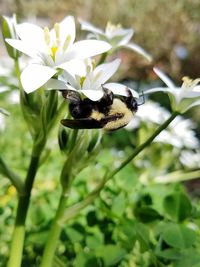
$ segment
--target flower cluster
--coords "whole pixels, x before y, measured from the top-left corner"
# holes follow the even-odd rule
[[[9,18],[4,18],[4,26],[3,30],[5,39],[9,53],[16,55],[16,50],[28,55],[32,59],[24,69],[21,74],[21,81],[23,89],[26,93],[30,93],[42,87],[46,89],[69,90],[77,91],[80,94],[94,101],[98,100],[102,97],[104,92],[102,87],[107,88],[117,95],[127,96],[127,87],[121,84],[107,82],[114,74],[120,66],[120,59],[116,59],[111,62],[106,63],[104,62],[107,55],[111,55],[116,49],[125,48],[135,51],[151,62],[151,56],[141,47],[130,41],[134,33],[133,29],[126,29],[121,27],[121,25],[113,25],[109,22],[104,31],[83,20],[79,20],[81,24],[81,29],[88,32],[88,40],[75,41],[76,33],[75,21],[73,16],[67,16],[64,20],[59,23],[55,23],[53,29],[49,30],[49,27],[41,28],[30,23],[26,23],[17,24],[15,17],[9,20]],[[146,91],[145,94],[149,94],[161,91],[167,93],[170,99],[172,110],[181,113],[185,112],[192,107],[200,104],[200,87],[198,85],[200,78],[193,81],[186,77],[181,88],[175,86],[173,82],[158,68],[154,68],[155,73],[163,80],[167,87],[154,88]],[[100,60],[98,65],[91,57],[101,55],[104,60]],[[134,97],[138,97],[138,94],[129,87]]]
[[[16,36],[11,35],[12,38],[6,38],[6,43],[12,47],[27,55],[32,59],[22,72],[21,77],[22,87],[26,93],[30,93],[42,87],[46,89],[51,89],[64,90],[68,89],[77,91],[94,101],[100,99],[103,95],[102,85],[113,91],[114,94],[127,95],[126,87],[120,84],[112,83],[103,84],[116,72],[120,64],[120,60],[118,59],[108,63],[101,64],[97,66],[91,57],[108,52],[112,47],[112,43],[105,39],[96,38],[96,40],[89,40],[75,41],[76,33],[75,22],[74,17],[68,16],[63,21],[55,24],[51,31],[47,26],[43,29],[30,23],[23,23],[15,25]],[[120,29],[120,33],[115,33],[114,36],[117,36],[118,45],[126,44],[132,36],[133,32],[131,29]],[[133,95],[138,96],[137,93],[132,90]]]

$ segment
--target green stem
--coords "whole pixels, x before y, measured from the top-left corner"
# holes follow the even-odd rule
[[[21,265],[23,250],[24,241],[25,233],[25,223],[29,205],[30,201],[31,192],[34,180],[38,167],[40,155],[36,156],[32,156],[31,159],[28,171],[25,182],[24,189],[24,195],[20,195],[17,210],[14,229],[12,237],[10,253],[10,255],[7,267],[20,267]]]
[[[75,204],[67,209],[63,217],[60,221],[61,224],[65,223],[65,222],[74,217],[78,215],[81,210],[93,202],[94,200],[100,193],[107,181],[109,180],[115,175],[123,168],[145,148],[150,145],[155,138],[170,124],[179,113],[178,112],[174,112],[174,114],[173,112],[167,121],[166,121],[159,127],[157,129],[147,140],[134,150],[134,152],[125,160],[120,164],[120,166],[113,171],[108,174],[105,179],[103,179],[101,183],[84,199],[78,203]]]
[[[61,224],[59,224],[60,219],[62,218],[65,210],[66,205],[67,195],[66,194],[62,194],[60,198],[60,199],[56,215],[52,224],[48,238],[45,248],[41,263],[40,267],[51,267],[53,263],[54,254],[56,249],[58,240],[61,232],[62,227]]]
[[[129,163],[134,158],[145,148],[150,145],[157,136],[172,122],[179,113],[177,112],[173,112],[169,118],[169,119],[165,121],[162,125],[159,126],[156,130],[146,141],[136,148],[132,154],[125,160],[120,164],[120,166],[113,171],[108,175],[106,180],[108,181],[110,179],[115,175]]]
[[[170,183],[175,183],[180,182],[187,181],[195,179],[198,179],[200,176],[200,170],[196,170],[194,171],[186,172],[178,171],[172,172],[168,174],[156,177],[155,176],[154,182],[157,183],[165,184]]]
[[[76,141],[78,134],[78,129],[74,129],[73,132],[70,144],[69,151],[70,153],[74,147],[76,143]]]

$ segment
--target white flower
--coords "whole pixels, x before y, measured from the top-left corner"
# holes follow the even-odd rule
[[[195,152],[186,150],[182,151],[182,152],[180,156],[180,162],[185,166],[191,169],[200,168],[200,150],[196,150]]]
[[[192,80],[187,77],[184,77],[182,87],[176,87],[172,81],[160,70],[158,68],[154,68],[155,73],[160,77],[160,79],[169,87],[163,87],[150,89],[145,92],[145,94],[147,94],[161,91],[162,92],[166,92],[169,96],[171,104],[173,110],[179,112],[179,113],[183,113],[185,112],[194,106],[200,105],[200,86],[196,86],[200,81],[200,79],[198,79]]]
[[[81,29],[90,32],[89,37],[91,38],[95,38],[100,40],[104,40],[111,44],[113,50],[119,48],[123,48],[123,47],[134,51],[140,54],[145,57],[148,61],[152,61],[152,58],[143,48],[136,44],[130,41],[134,33],[133,29],[128,29],[122,28],[120,24],[114,25],[109,22],[108,22],[106,27],[104,31],[83,20],[79,20],[81,24]]]
[[[9,103],[13,104],[17,104],[20,103],[20,97],[19,90],[12,90],[8,96],[7,98]]]
[[[117,83],[105,83],[117,70],[120,64],[120,59],[117,59],[111,62],[102,64],[95,67],[92,61],[90,60],[79,62],[78,68],[70,68],[69,71],[64,71],[62,75],[59,78],[59,80],[51,79],[49,83],[46,84],[47,88],[53,85],[52,89],[66,90],[66,89],[80,92],[93,101],[97,101],[102,97],[104,93],[103,88],[106,88],[112,91],[114,94],[127,96],[127,86]],[[129,88],[131,91],[134,97],[138,97],[138,93],[133,90]]]
[[[135,115],[134,119],[130,121],[130,122],[126,127],[127,130],[138,128],[141,122],[150,123],[148,122],[154,123],[159,125],[163,123],[170,115],[170,113],[165,109],[158,104],[158,103],[148,100],[145,104],[140,106],[136,114]]]
[[[193,130],[195,128],[195,124],[190,120],[188,119],[184,119],[180,116],[179,116],[175,118],[175,120],[169,125],[168,129],[167,129],[163,131],[156,137],[155,142],[159,142],[171,144],[171,145],[180,149],[184,148],[195,149],[199,146],[199,142]]]
[[[21,40],[11,39],[6,39],[7,43],[32,58],[33,62],[26,67],[22,73],[21,78],[22,85],[25,91],[29,93],[37,89],[43,85],[61,69],[65,69],[65,63],[78,58],[83,59],[89,57],[108,51],[111,47],[109,44],[103,41],[91,40],[85,40],[74,43],[75,37],[75,24],[73,16],[69,16],[59,23],[56,23],[51,31],[46,27],[43,29],[31,23],[24,23],[16,25],[16,32],[20,39]]]
[[[185,148],[195,149],[199,146],[199,142],[193,130],[195,128],[195,124],[189,119],[184,119],[180,116],[177,116],[171,123],[168,128],[164,130],[155,138],[154,142],[158,142],[162,143],[169,144],[180,149]],[[160,125],[168,119],[171,114],[165,109],[158,104],[152,101],[147,101],[144,105],[140,106],[135,116],[131,121],[126,127],[127,131],[128,130],[134,129],[139,127],[141,122],[149,124],[149,122]]]

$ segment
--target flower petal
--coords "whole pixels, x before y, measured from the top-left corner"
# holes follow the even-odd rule
[[[109,63],[102,64],[96,67],[93,72],[94,80],[90,82],[92,83],[91,86],[92,88],[90,89],[97,89],[109,79],[117,70],[119,66],[121,61],[120,59],[117,59]],[[87,76],[83,84],[82,89],[87,89],[89,84],[88,80],[90,80],[90,76]]]
[[[43,40],[44,43],[44,33],[42,29],[38,26],[31,23],[23,23],[16,25],[16,31],[21,40],[27,42],[35,42],[36,44],[42,40]]]
[[[84,94],[84,95],[93,101],[97,101],[103,97],[104,93],[103,91],[99,90],[80,90],[78,91]]]
[[[37,64],[29,64],[24,70],[21,75],[21,79],[22,85],[24,89],[27,93],[30,93],[34,91],[39,88],[47,82],[57,71],[52,68],[45,66]]]
[[[33,58],[37,57],[37,53],[36,49],[35,49],[31,47],[26,43],[20,40],[12,39],[5,39],[6,42],[13,47],[23,53]]]
[[[149,94],[158,92],[162,92],[169,93],[173,94],[173,89],[172,89],[165,87],[160,87],[156,88],[152,88],[144,91],[144,94]]]
[[[96,67],[94,71],[94,74],[95,76],[98,75],[99,72],[100,74],[96,82],[98,87],[102,84],[106,82],[110,77],[112,77],[117,70],[121,62],[121,60],[119,59],[115,59],[115,60],[109,63],[102,64]]]
[[[153,68],[154,71],[158,76],[169,88],[174,89],[175,87],[174,83],[172,81],[166,74],[156,67]]]
[[[76,31],[74,17],[72,16],[66,16],[59,24],[59,36],[60,46],[62,47],[64,44],[67,38],[70,37],[69,44],[68,43],[69,47],[73,43],[75,39]],[[53,28],[50,32],[52,39],[56,40],[55,30]]]
[[[71,48],[68,52],[67,54],[67,58],[68,60],[76,58],[80,59],[84,59],[90,57],[106,52],[111,49],[111,45],[106,42],[102,41],[94,40],[82,40],[84,41],[80,41],[73,44]]]
[[[114,94],[124,96],[128,96],[128,91],[126,90],[130,90],[133,96],[133,97],[138,98],[139,98],[139,94],[134,90],[122,84],[116,83],[107,83],[103,85],[103,89],[104,88],[111,90]]]
[[[44,84],[45,89],[50,90],[66,90],[67,88],[66,84],[62,81],[60,80],[55,79],[51,78],[53,79],[49,79],[45,85]]]
[[[35,50],[40,50],[38,51],[46,52],[47,50],[47,48],[44,37],[44,33],[43,29],[38,26],[31,23],[21,23],[23,24],[18,24],[16,27],[16,31],[21,40],[27,44],[30,47]]]
[[[99,34],[103,34],[103,31],[99,28],[98,28],[87,22],[81,19],[78,20],[81,25],[81,30],[89,31],[90,32]]]
[[[134,43],[129,43],[125,45],[123,45],[124,47],[132,50],[143,56],[150,62],[152,61],[152,58],[150,54],[146,52],[143,48],[138,45]]]
[[[80,89],[80,85],[77,80],[75,76],[74,76],[69,73],[70,72],[64,71],[60,77],[59,75],[59,79],[64,82],[67,83],[68,83],[73,87],[77,89]]]
[[[110,40],[110,41],[112,44],[116,44],[117,46],[124,45],[128,44],[128,43],[132,37],[134,32],[133,29],[121,29],[121,28],[110,32],[109,30],[106,31],[106,35]]]
[[[79,59],[75,59],[71,60],[62,64],[57,66],[59,68],[63,69],[69,73],[73,76],[77,75],[81,76],[85,76],[86,74],[87,67],[84,61],[83,61]]]
[[[184,112],[185,112],[195,106],[196,106],[200,105],[200,100],[196,100],[198,101],[195,101],[184,110]]]

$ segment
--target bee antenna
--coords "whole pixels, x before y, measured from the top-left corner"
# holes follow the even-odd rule
[[[143,90],[141,95],[142,97],[142,102],[137,104],[139,105],[137,106],[143,105],[145,102],[145,98]]]

